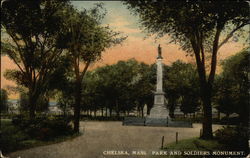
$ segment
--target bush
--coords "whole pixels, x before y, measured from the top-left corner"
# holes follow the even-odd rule
[[[94,117],[90,115],[81,115],[81,119],[82,121],[85,120],[101,121],[121,121],[125,118],[121,116],[120,117],[114,116],[110,116],[112,117],[108,116],[108,117],[102,116],[98,116]]]
[[[240,120],[239,121],[239,117],[232,117],[226,118],[228,117],[224,117],[220,120],[220,124],[227,125],[235,125],[239,124]]]
[[[247,153],[249,152],[248,145],[248,131],[246,127],[239,127],[241,126],[234,127],[226,126],[228,127],[223,127],[223,128],[216,131],[215,133],[215,137],[218,141],[220,143],[225,145],[227,151],[228,150],[235,150],[244,151]]]
[[[68,128],[68,124],[63,126],[65,128],[61,128],[57,130],[56,129],[59,125],[62,126],[60,122],[64,122],[62,118],[58,117],[52,117],[46,120],[43,122],[48,122],[50,119],[49,123],[41,123],[40,121],[39,125],[32,124],[26,127],[23,125],[27,124],[28,120],[29,119],[23,118],[21,117],[23,116],[14,116],[16,117],[12,120],[8,119],[1,119],[1,126],[0,145],[0,149],[4,154],[11,152],[22,149],[25,149],[37,146],[50,144],[63,141],[67,139],[73,138],[78,135],[73,134],[71,127]],[[13,125],[13,123],[11,122],[20,123],[19,125],[17,124]],[[29,122],[37,122],[39,121],[33,120]],[[61,129],[67,129],[64,131],[58,131]],[[39,129],[43,124],[43,128]],[[53,120],[58,120],[57,119],[61,121],[55,121]],[[36,133],[31,133],[34,132]]]
[[[73,130],[71,126],[70,125],[70,120],[71,119],[58,116],[54,116],[40,115],[37,116],[33,119],[31,121],[27,115],[15,115],[17,116],[13,117],[12,122],[15,126],[17,126],[31,137],[40,140],[48,140],[53,139],[56,137],[64,135],[68,135],[73,134]]]
[[[21,131],[20,130],[20,129],[12,125],[10,121],[1,121],[2,124],[1,129],[2,134],[1,132],[0,143],[0,149],[5,152],[8,152],[16,150],[20,148],[19,142],[24,140],[29,139],[29,135],[26,134]]]

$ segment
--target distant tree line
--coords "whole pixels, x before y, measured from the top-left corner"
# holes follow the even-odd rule
[[[126,116],[131,112],[139,113],[141,117],[145,114],[148,114],[153,105],[156,80],[156,65],[154,64],[150,65],[132,59],[125,61],[120,61],[115,64],[103,66],[87,72],[82,84],[83,88],[82,97],[81,111],[87,114],[96,116],[97,111],[101,112],[101,116],[109,117],[115,111],[116,115],[120,116],[121,113]],[[222,72],[216,75],[214,93],[212,101],[213,107],[217,109],[220,113],[224,113],[228,116],[233,113],[239,114],[241,122],[247,124],[248,112],[248,102],[247,81],[248,65],[247,61],[249,56],[249,50],[244,50],[224,60],[221,65],[222,67]],[[164,65],[164,91],[166,92],[165,96],[168,102],[167,107],[170,111],[170,115],[173,119],[175,117],[174,112],[178,105],[184,114],[192,114],[198,111],[202,111],[201,100],[199,91],[198,76],[195,65],[178,60],[169,65]],[[69,82],[62,93],[58,97],[58,101],[61,107],[68,111],[72,104],[73,92],[72,84]],[[143,111],[145,106],[147,106],[147,111]]]
[[[150,112],[153,105],[156,80],[156,64],[151,65],[136,61],[134,58],[126,61],[120,61],[116,64],[103,66],[87,72],[82,82],[82,86],[80,110],[86,114],[96,116],[97,111],[101,112],[101,116],[108,117],[112,116],[113,111],[119,117],[121,113],[126,117],[132,112],[137,112],[142,117]],[[224,113],[228,116],[233,113],[238,113],[242,124],[247,124],[248,120],[248,75],[248,66],[249,50],[244,50],[222,61],[222,72],[216,76],[213,100],[213,105],[220,113]],[[178,60],[169,65],[164,65],[164,86],[165,96],[168,102],[167,107],[170,112],[170,116],[174,118],[174,111],[178,105],[184,114],[191,114],[196,112],[202,108],[199,92],[198,78],[195,65]],[[74,87],[73,80],[68,73],[63,84],[59,90],[54,91],[54,96],[65,115],[69,114],[70,109],[74,108]],[[43,96],[37,100],[37,112],[47,111],[49,104],[49,97]],[[20,95],[20,111],[28,111],[28,95],[22,92]],[[1,110],[6,111],[8,106],[7,101],[8,96],[6,90],[2,89],[1,96]],[[145,106],[147,106],[147,111],[143,111]]]

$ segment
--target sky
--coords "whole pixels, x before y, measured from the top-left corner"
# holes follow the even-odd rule
[[[109,64],[114,64],[121,60],[127,60],[131,58],[135,58],[136,60],[150,64],[154,63],[156,60],[157,52],[157,48],[158,44],[161,44],[162,50],[162,55],[164,59],[164,63],[168,65],[172,63],[177,60],[181,60],[185,62],[194,62],[194,59],[190,57],[187,57],[185,52],[181,50],[178,45],[174,44],[168,44],[169,38],[166,36],[156,41],[154,37],[149,37],[145,39],[146,35],[140,27],[139,20],[138,16],[133,15],[131,11],[126,8],[128,7],[124,5],[119,1],[101,1],[101,2],[108,12],[102,22],[104,26],[109,25],[113,30],[122,32],[122,35],[128,36],[126,40],[121,44],[108,49],[103,52],[101,60],[94,63],[90,66],[90,70],[91,69]],[[221,47],[219,51],[218,60],[221,60],[238,52],[242,49],[242,44],[240,43],[231,42]],[[5,56],[1,57],[1,88],[6,88],[8,85],[12,86],[16,85],[11,81],[6,80],[3,76],[3,72],[7,69],[17,68],[9,58]],[[77,9],[81,10],[84,8],[88,9],[93,7],[99,1],[72,1],[72,3]],[[16,94],[11,94],[9,98],[16,98]]]

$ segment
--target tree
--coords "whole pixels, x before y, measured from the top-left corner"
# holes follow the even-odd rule
[[[72,107],[72,106],[74,103],[74,99],[72,95],[71,96],[72,92],[70,94],[69,91],[70,93],[69,89],[65,89],[65,91],[59,92],[58,93],[60,94],[57,94],[57,101],[59,106],[63,112],[64,117],[66,117],[66,116],[69,112]]]
[[[103,114],[103,108],[110,109],[110,117],[114,109],[118,117],[119,117],[121,113],[126,114],[136,109],[141,112],[141,116],[143,116],[143,108],[145,104],[153,104],[150,102],[153,98],[152,91],[154,86],[155,85],[151,83],[154,76],[152,73],[155,73],[149,65],[139,62],[133,59],[130,59],[126,61],[120,61],[116,64],[100,67],[92,71],[86,73],[86,75],[83,80],[83,92],[82,92],[84,100],[83,99],[82,109],[86,111],[86,110],[90,110],[95,111],[101,109]]]
[[[25,92],[20,92],[19,95],[19,100],[20,108],[20,112],[24,112],[29,110],[28,104],[29,105],[28,99],[29,101],[28,96]]]
[[[196,111],[199,104],[198,102],[199,100],[198,80],[198,75],[195,69],[195,66],[189,63],[185,63],[179,60],[177,60],[170,66],[165,66],[164,68],[165,72],[164,89],[166,89],[166,96],[168,99],[168,107],[170,112],[170,116],[174,118],[174,112],[175,108],[179,102],[181,105],[181,109],[184,114],[190,113],[194,113]]]
[[[237,33],[241,33],[240,35],[242,36],[243,27],[249,24],[249,10],[248,3],[243,1],[238,2],[224,1],[188,2],[166,1],[168,2],[160,1],[141,1],[143,0],[135,1],[129,0],[125,2],[131,10],[138,14],[142,24],[150,34],[157,34],[159,38],[168,33],[173,42],[178,43],[182,49],[195,56],[196,63],[199,76],[200,90],[204,113],[202,138],[206,139],[210,139],[213,137],[212,132],[212,114],[211,101],[212,91],[217,62],[217,55],[219,48],[227,42]],[[224,39],[220,40],[221,35],[224,34]],[[206,63],[210,63],[207,66]]]
[[[120,112],[121,111],[126,111],[128,112],[134,109],[135,105],[136,97],[134,89],[135,86],[138,82],[140,78],[140,74],[138,72],[138,63],[136,60],[132,59],[131,59],[127,61],[118,61],[118,62],[113,68],[113,78],[115,78],[115,80],[113,82],[116,92],[116,96],[114,101],[115,103],[115,107],[117,115],[118,117]]]
[[[97,70],[98,75],[101,80],[102,86],[100,89],[104,95],[104,99],[106,100],[106,104],[110,110],[110,111],[115,110],[118,118],[120,116],[120,112],[128,112],[134,109],[135,105],[135,91],[134,87],[138,80],[138,62],[133,59],[131,59],[127,61],[118,61],[118,63],[108,66],[106,66]]]
[[[104,105],[106,108],[106,115],[107,117],[107,112],[109,108],[109,113],[110,117],[112,115],[112,111],[115,110],[115,101],[118,95],[117,88],[117,80],[119,80],[115,74],[116,74],[115,71],[117,71],[116,66],[114,65],[106,65],[106,66],[98,68],[95,70],[96,74],[100,77],[98,77],[99,81],[97,82],[102,84],[98,84],[99,93],[103,94]]]
[[[248,84],[249,62],[249,50],[246,49],[224,60],[222,63],[223,72],[219,75],[217,82],[219,86],[218,91],[217,89],[216,101],[218,105],[218,110],[228,115],[228,116],[233,113],[235,113],[239,114],[239,118],[240,122],[241,123],[246,126],[248,126],[249,114],[249,108],[248,97],[249,99],[248,90]]]
[[[101,58],[101,54],[105,49],[117,44],[121,43],[125,38],[119,37],[119,33],[113,31],[108,27],[101,26],[101,21],[105,14],[101,13],[100,10],[103,6],[99,4],[94,8],[87,10],[79,11],[71,6],[64,8],[61,13],[66,17],[67,17],[64,22],[64,27],[63,34],[60,38],[60,44],[61,48],[67,49],[67,53],[71,60],[72,70],[74,73],[75,98],[74,113],[74,131],[79,132],[80,109],[82,94],[82,84],[83,78],[90,64]]]
[[[44,112],[48,110],[49,104],[49,100],[48,96],[44,95],[42,96],[41,96],[37,99],[36,106],[36,111],[39,112]],[[29,111],[29,97],[27,93],[28,92],[21,91],[23,92],[20,92],[19,98],[20,110],[21,112],[25,112]]]
[[[134,95],[135,100],[137,103],[137,108],[141,113],[142,118],[144,115],[144,113],[148,114],[149,110],[150,109],[151,109],[153,105],[153,101],[154,97],[153,92],[155,90],[155,86],[156,80],[155,82],[156,76],[156,69],[155,65],[148,65],[144,63],[138,63],[138,72],[136,73],[137,75],[137,82],[134,84],[132,92],[133,93],[129,95]],[[148,111],[143,111],[146,104]]]
[[[214,96],[215,103],[219,106],[217,106],[215,107],[219,110],[218,111],[223,113],[226,114],[226,115],[228,118],[230,114],[234,113],[236,109],[236,105],[234,93],[234,90],[231,85],[233,84],[230,79],[226,78],[224,77],[226,76],[218,76],[215,81],[215,92],[218,95]]]
[[[1,41],[1,52],[7,55],[17,66],[19,70],[9,70],[5,73],[5,77],[8,79],[14,80],[17,84],[26,87],[28,90],[28,105],[30,118],[35,117],[36,106],[38,99],[47,91],[51,80],[56,78],[57,71],[61,71],[64,64],[61,59],[62,53],[62,49],[58,49],[57,44],[57,40],[61,30],[61,24],[62,18],[57,13],[68,3],[65,1],[52,1],[48,0],[34,1],[29,1],[9,0],[3,2],[1,6],[1,25],[8,36],[6,40]]]
[[[102,85],[103,83],[101,82],[99,74],[94,70],[93,71],[87,72],[83,80],[82,87],[83,85],[82,93],[82,97],[83,99],[81,105],[81,110],[88,111],[94,111],[94,115],[96,116],[96,111],[100,109],[104,104],[104,100],[107,98],[102,97],[106,94],[104,94],[102,89],[100,88],[104,87]]]
[[[1,99],[0,106],[0,111],[1,113],[9,111],[8,110],[8,95],[6,90],[5,89],[1,89],[0,94]]]

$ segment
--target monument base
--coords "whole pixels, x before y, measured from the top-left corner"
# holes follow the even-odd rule
[[[148,126],[166,126],[167,128],[168,124],[168,118],[158,118],[146,117],[145,120],[145,125]]]
[[[170,118],[169,116],[169,112],[165,106],[164,104],[155,104],[151,110],[150,111],[150,115],[147,117],[152,118],[156,118],[163,119]]]
[[[125,117],[123,121],[123,125],[132,126],[147,126],[164,127],[185,127],[192,128],[192,122],[184,121],[173,121],[169,118],[156,118],[146,117],[142,118],[134,117]]]

